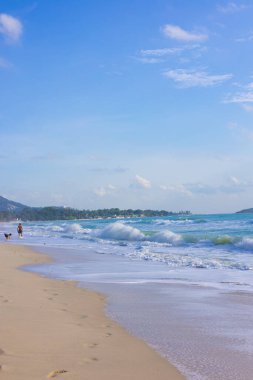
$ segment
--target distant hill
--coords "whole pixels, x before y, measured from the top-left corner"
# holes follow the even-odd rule
[[[250,209],[246,209],[236,212],[237,213],[253,213],[253,208],[248,208]]]
[[[9,200],[1,196],[0,197],[0,212],[19,212],[25,208],[28,207],[20,203]]]
[[[12,201],[0,196],[0,221],[10,221],[19,219],[25,221],[71,220],[80,219],[116,218],[148,217],[161,217],[173,215],[191,215],[190,211],[184,211],[174,212],[163,210],[143,210],[139,209],[133,210],[134,209],[121,210],[117,208],[90,210],[79,210],[67,207],[57,207],[53,206],[47,207],[31,207]]]

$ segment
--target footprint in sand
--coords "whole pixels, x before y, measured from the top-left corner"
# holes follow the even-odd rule
[[[92,348],[94,348],[98,346],[98,343],[92,343],[87,347]]]
[[[113,327],[109,324],[102,324],[101,327],[104,328],[110,328]]]
[[[86,363],[90,363],[95,362],[100,360],[96,357],[91,357],[93,358],[84,358],[84,362]]]
[[[83,345],[84,347],[92,349],[97,347],[98,345],[98,343],[94,343],[96,342],[92,343],[84,343]]]
[[[2,298],[3,299],[2,302],[5,303],[10,302],[6,299],[4,299],[4,297],[5,296],[0,296],[0,298]]]

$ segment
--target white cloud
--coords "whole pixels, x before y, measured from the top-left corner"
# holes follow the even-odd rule
[[[194,32],[190,32],[185,30],[180,27],[175,25],[168,24],[164,26],[163,31],[166,36],[172,39],[175,39],[181,41],[186,41],[188,42],[193,41],[197,41],[199,42],[204,41],[208,39],[208,35],[206,34]]]
[[[242,108],[248,112],[253,112],[253,105],[246,104],[242,104]]]
[[[161,185],[160,188],[161,190],[173,192],[178,193],[189,196],[192,196],[192,192],[188,190],[185,186],[186,185],[180,184],[176,184],[178,185]]]
[[[237,177],[232,175],[228,178],[227,182],[224,186],[220,186],[219,189],[222,192],[233,193],[237,193],[246,191],[248,189],[252,188],[253,184],[253,181],[249,179],[245,180],[242,180]]]
[[[198,50],[203,51],[203,47],[201,45],[197,44],[190,44],[192,45],[187,45],[179,47],[169,48],[148,49],[143,49],[140,51],[140,55],[144,57],[150,57],[148,56],[159,57],[163,57],[165,56],[178,54],[182,53],[186,51],[193,50]]]
[[[108,190],[115,190],[116,188],[114,185],[108,184],[107,187]]]
[[[104,196],[112,194],[116,189],[116,187],[110,184],[107,184],[109,185],[99,187],[99,188],[94,189],[94,194],[100,197],[104,197]]]
[[[179,47],[169,48],[148,49],[144,49],[140,50],[139,55],[140,56],[136,58],[141,62],[144,63],[157,63],[164,62],[165,59],[170,56],[176,56],[174,55],[180,56],[185,53],[189,52],[193,52],[194,54],[195,60],[197,56],[197,53],[200,57],[205,49],[204,47],[198,44],[190,44],[192,45],[187,45]]]
[[[2,34],[5,38],[7,42],[9,42],[13,43],[18,42],[22,34],[23,27],[21,22],[16,18],[12,16],[2,13],[0,13],[0,34]]]
[[[135,184],[136,184],[141,187],[146,189],[151,188],[151,182],[149,180],[142,177],[138,175],[136,175],[134,179]]]
[[[104,187],[100,187],[96,189],[94,189],[94,192],[97,196],[102,197],[106,195],[107,193]]]
[[[202,71],[198,71],[179,69],[169,70],[163,73],[166,77],[175,81],[181,87],[187,88],[190,87],[208,87],[220,84],[227,80],[232,79],[232,74],[215,75],[211,75],[207,73]]]
[[[228,14],[240,12],[245,10],[249,7],[247,5],[243,4],[238,4],[234,2],[228,2],[227,4],[223,5],[218,5],[217,8],[220,12]]]
[[[252,103],[253,101],[253,92],[249,91],[247,92],[238,93],[230,97],[225,100],[225,103],[235,103],[239,104],[248,103]]]
[[[162,60],[158,58],[150,57],[142,57],[137,59],[139,60],[139,61],[143,63],[152,64],[158,63],[162,62]]]
[[[232,175],[222,184],[211,185],[203,182],[198,182],[183,184],[172,185],[160,186],[161,190],[185,195],[192,198],[196,195],[213,196],[219,193],[231,194],[235,194],[240,193],[244,191],[248,188],[253,186],[253,181],[244,181],[239,179],[235,176]]]
[[[253,82],[250,82],[248,85],[244,86],[244,90],[240,92],[238,92],[232,95],[230,93],[224,101],[224,103],[233,103],[241,105],[246,111],[252,111],[252,107],[251,103],[253,103]]]
[[[253,35],[251,34],[246,37],[241,37],[236,39],[235,41],[238,42],[245,42],[252,41],[253,39]]]
[[[155,56],[159,57],[172,54],[175,54],[185,49],[181,48],[161,48],[159,49],[150,49],[144,50],[144,49],[140,51],[140,54],[143,56]]]

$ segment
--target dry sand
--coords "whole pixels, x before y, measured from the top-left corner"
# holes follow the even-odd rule
[[[179,380],[184,378],[169,362],[161,357],[142,341],[130,335],[121,327],[104,315],[105,298],[99,294],[76,287],[75,283],[48,279],[34,274],[15,269],[19,266],[32,263],[49,261],[48,257],[35,253],[27,247],[13,245],[8,242],[0,245],[0,380],[34,380],[55,377],[60,379],[83,380],[127,380]]]

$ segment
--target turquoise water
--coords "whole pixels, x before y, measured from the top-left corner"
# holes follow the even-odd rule
[[[149,218],[42,222],[24,223],[24,239],[18,240],[16,232],[16,223],[0,224],[0,232],[13,232],[13,240],[5,244],[20,243],[34,246],[52,256],[55,260],[51,264],[29,267],[29,270],[51,277],[78,281],[80,285],[105,293],[108,298],[108,314],[124,326],[133,334],[143,339],[177,366],[189,380],[251,380],[253,371],[253,218],[253,214],[225,214],[223,215],[198,215],[163,218]]]
[[[24,241],[26,244],[60,246],[66,246],[80,248],[92,244],[94,249],[109,252],[116,255],[124,255],[132,259],[156,261],[162,262],[170,267],[228,269],[232,269],[240,271],[251,271],[253,267],[253,214],[220,214],[218,215],[199,215],[158,218],[141,218],[97,220],[41,222],[25,223]],[[2,232],[9,231],[15,233],[15,225],[2,225]]]

